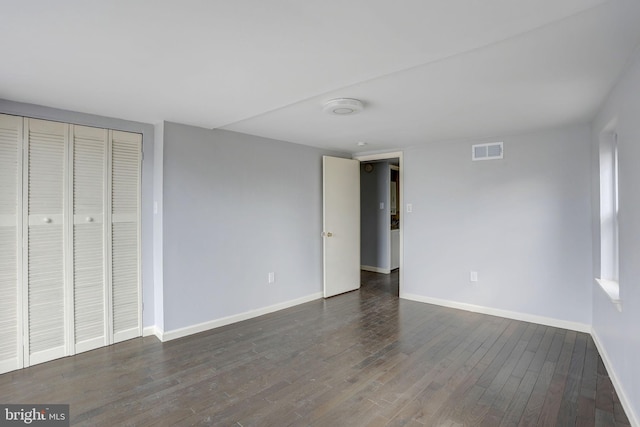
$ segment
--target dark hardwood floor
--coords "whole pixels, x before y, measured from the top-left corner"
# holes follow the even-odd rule
[[[5,403],[70,403],[72,425],[99,426],[139,425],[292,426],[517,426],[625,426],[629,424],[592,340],[587,334],[397,299],[397,274],[383,275],[364,273],[362,289],[326,300],[319,300],[215,330],[164,343],[153,337],[135,339],[105,348],[0,375],[0,402]]]

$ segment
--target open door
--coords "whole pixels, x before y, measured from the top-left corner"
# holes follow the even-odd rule
[[[360,288],[360,168],[358,160],[331,157],[323,155],[323,247],[324,297],[326,298]]]

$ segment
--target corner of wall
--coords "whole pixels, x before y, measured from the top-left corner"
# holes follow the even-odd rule
[[[640,86],[640,45],[638,45],[609,93],[591,123],[592,141],[592,195],[593,277],[600,275],[601,240],[600,235],[600,178],[599,163],[601,134],[615,129],[620,138],[618,144],[621,151],[619,182],[619,197],[621,209],[620,234],[626,238],[619,241],[618,256],[621,269],[619,279],[624,308],[624,313],[615,310],[599,288],[594,284],[592,294],[592,337],[631,425],[640,426],[640,381],[640,369],[636,361],[640,348],[640,341],[636,339],[640,301],[636,292],[631,291],[640,270],[635,261],[635,255],[640,247],[640,241],[633,231],[637,228],[640,209],[635,189],[639,174],[636,166],[640,157],[636,142],[640,129],[637,119],[640,112],[640,104],[636,95]]]
[[[631,403],[631,401],[624,389],[623,384],[620,380],[614,368],[614,365],[605,347],[596,330],[592,327],[591,334],[592,338],[604,365],[619,398],[623,408],[632,426],[640,426],[640,416],[634,412],[634,407]]]
[[[164,144],[164,122],[154,125],[154,164],[153,187],[153,266],[154,288],[154,334],[160,338],[162,334],[156,331],[164,331],[163,274],[163,172],[164,156],[163,152]]]

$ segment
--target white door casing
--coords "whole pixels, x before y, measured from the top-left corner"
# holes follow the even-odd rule
[[[323,290],[325,298],[358,289],[360,285],[360,162],[356,160],[323,156]]]
[[[398,151],[396,152],[391,152],[372,154],[357,155],[353,158],[361,162],[381,160],[398,159],[399,163],[399,177],[400,183],[399,188],[400,192],[396,195],[399,199],[398,203],[400,207],[399,212],[400,219],[399,230],[399,278],[399,293],[401,298],[403,297],[404,281],[403,254],[404,250],[403,250],[405,215],[404,184],[405,186],[403,151]]]

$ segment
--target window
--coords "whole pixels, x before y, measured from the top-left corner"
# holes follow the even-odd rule
[[[601,134],[599,151],[600,163],[600,278],[596,280],[621,312],[621,304],[619,294],[619,266],[618,217],[619,209],[618,186],[618,135],[613,131],[608,131]]]

